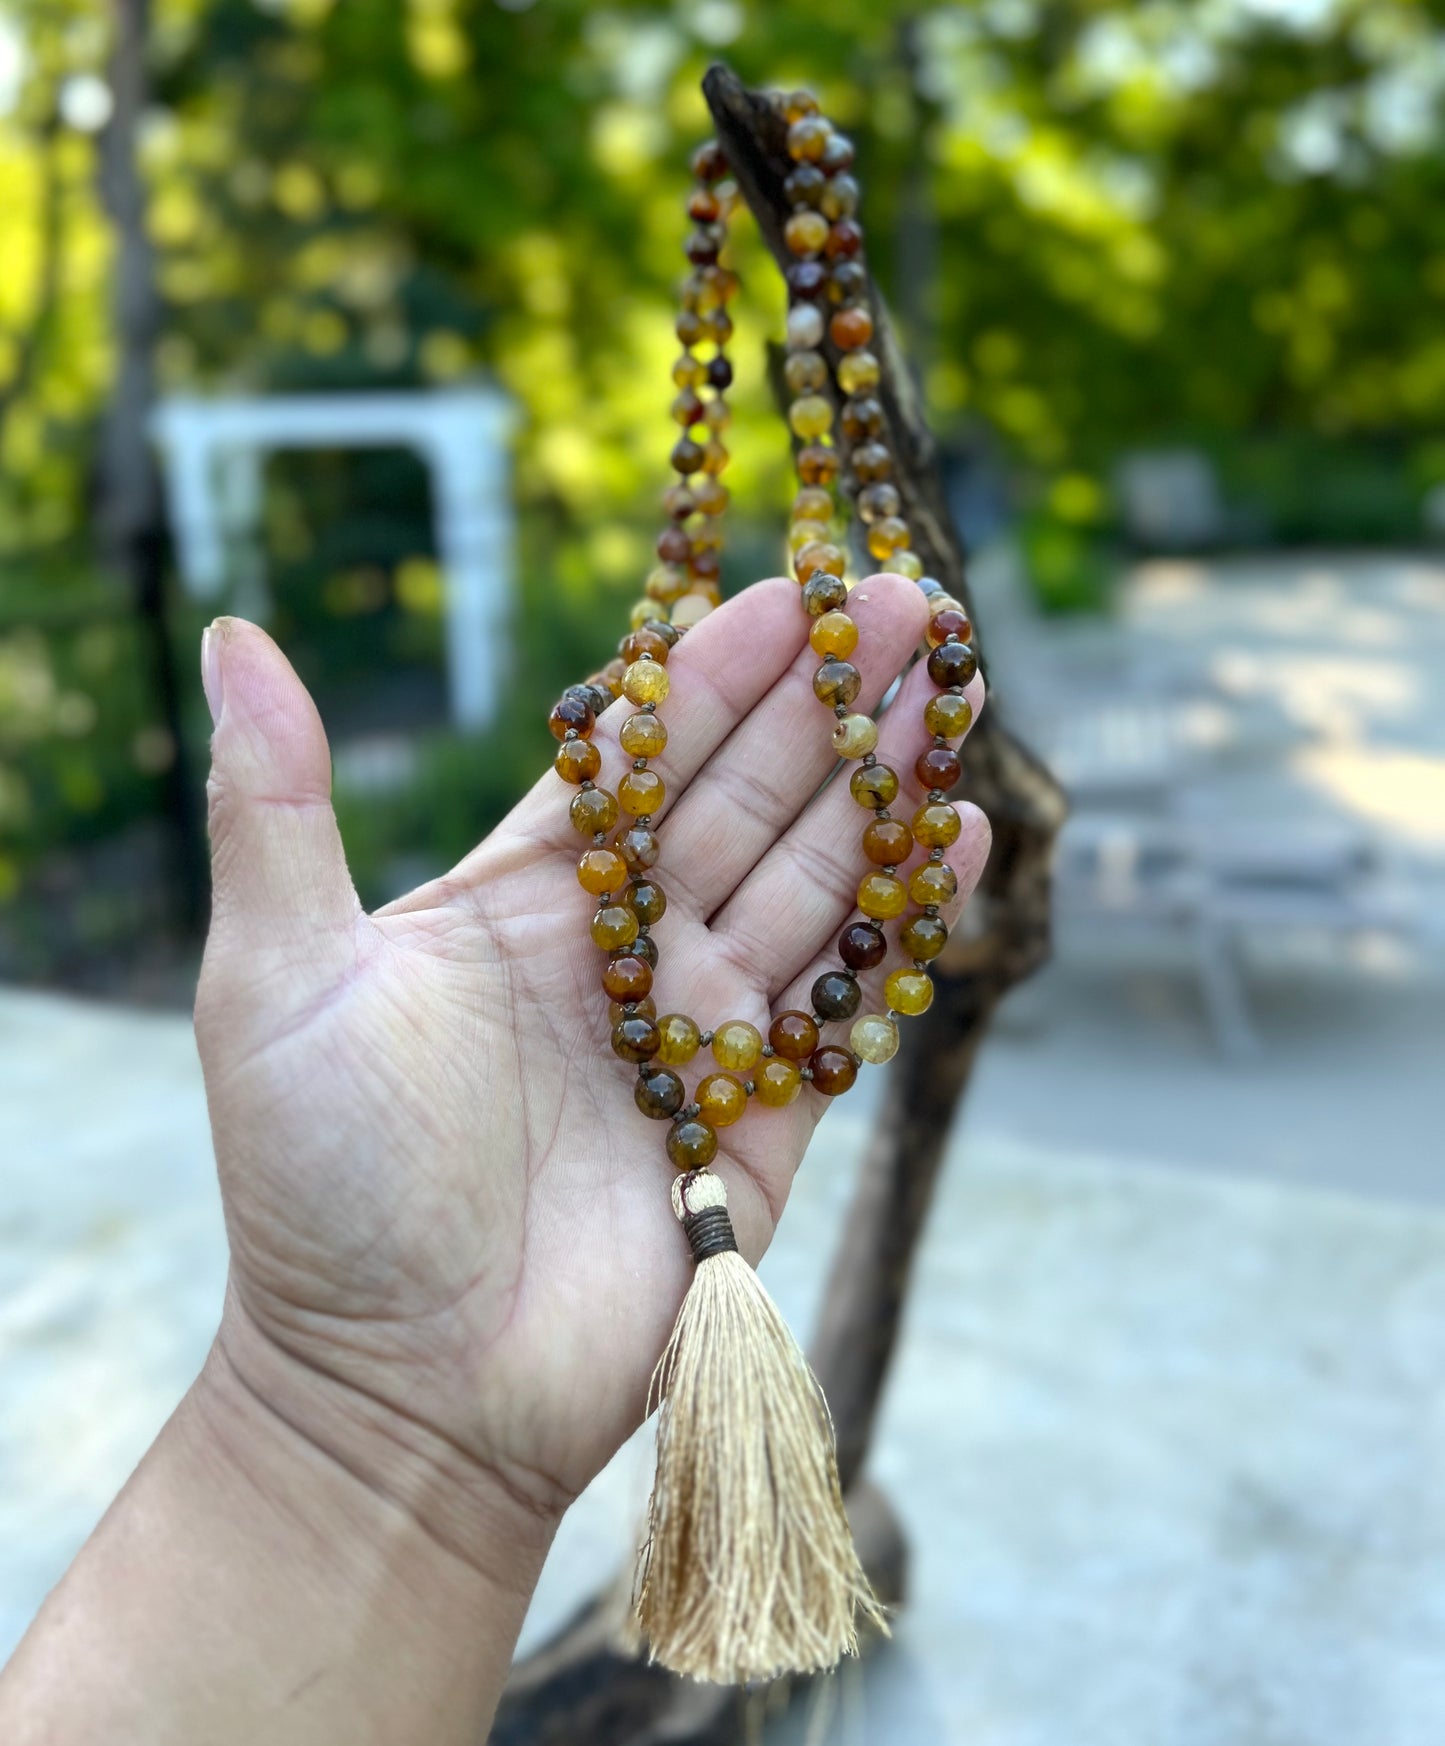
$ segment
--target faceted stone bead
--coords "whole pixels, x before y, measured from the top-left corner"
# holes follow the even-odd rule
[[[670,689],[670,682],[664,667],[655,660],[637,660],[628,665],[622,677],[622,692],[630,702],[640,705],[648,703],[659,704],[666,700]]]
[[[851,795],[860,805],[874,810],[891,806],[899,791],[899,780],[892,768],[880,763],[862,766],[851,774],[849,782]]]
[[[823,435],[831,430],[834,416],[832,404],[823,396],[816,394],[806,394],[791,403],[788,410],[789,424],[794,433],[806,442]]]
[[[615,797],[603,788],[592,788],[578,793],[572,800],[569,807],[569,817],[574,828],[586,836],[609,832],[616,822],[619,810]]]
[[[826,253],[831,258],[849,258],[857,255],[862,250],[863,236],[861,227],[854,219],[845,217],[832,222],[826,244]]]
[[[795,464],[798,475],[806,485],[825,485],[830,483],[838,476],[839,458],[836,449],[817,444],[808,444],[796,453]]]
[[[639,924],[632,911],[619,903],[603,906],[596,914],[591,925],[591,934],[594,941],[599,947],[610,950],[631,944],[637,937]]]
[[[844,612],[833,611],[814,621],[809,632],[810,643],[815,652],[821,656],[847,657],[856,648],[859,634],[855,621]]]
[[[848,353],[838,363],[837,376],[840,388],[848,395],[857,394],[876,387],[880,378],[881,368],[878,358],[871,351],[861,350]]]
[[[660,634],[644,627],[631,632],[623,641],[619,649],[620,658],[629,663],[636,662],[647,656],[657,662],[665,664],[672,647]]]
[[[957,754],[948,747],[933,746],[926,749],[918,758],[915,764],[915,775],[920,786],[926,790],[940,789],[949,790],[959,781],[961,776],[961,763]]]
[[[583,738],[590,738],[594,723],[594,711],[580,699],[564,695],[553,708],[548,719],[548,725],[554,737],[561,742],[570,730]]]
[[[650,770],[634,771],[622,776],[618,786],[618,801],[623,810],[633,816],[647,816],[659,812],[665,800],[665,786],[660,777]]]
[[[917,580],[923,574],[923,563],[917,554],[909,549],[900,549],[892,553],[888,560],[889,570],[911,580]]]
[[[838,944],[839,956],[845,966],[856,971],[875,967],[883,962],[887,951],[887,941],[881,929],[873,922],[854,922],[849,924],[839,936]]]
[[[666,727],[655,714],[639,713],[628,718],[622,725],[619,736],[622,749],[631,757],[653,758],[659,755],[666,747],[668,735]]]
[[[784,365],[784,381],[790,392],[799,395],[815,392],[823,387],[827,380],[827,365],[821,353],[809,350],[789,354]]]
[[[614,1053],[622,1059],[636,1063],[648,1060],[657,1052],[658,1032],[655,1022],[650,1018],[639,1014],[622,1020],[612,1029],[611,1044]]]
[[[907,906],[907,894],[903,882],[894,875],[883,873],[869,873],[861,880],[857,892],[858,908],[866,915],[879,920],[891,919],[902,914]]]
[[[941,953],[948,939],[948,927],[941,919],[924,915],[912,917],[900,931],[899,944],[910,959],[931,961]]]
[[[833,131],[830,123],[819,115],[801,117],[789,127],[786,140],[789,156],[795,161],[817,162],[822,156]]]
[[[967,614],[955,608],[949,607],[931,615],[926,631],[926,641],[930,647],[937,647],[952,637],[965,644],[972,638],[972,626]]]
[[[786,337],[788,347],[792,350],[812,350],[822,342],[824,331],[824,319],[822,313],[815,305],[804,304],[791,307],[787,316]]]
[[[913,902],[921,906],[932,905],[944,906],[956,896],[958,887],[957,876],[950,867],[940,862],[926,862],[912,872],[908,885],[909,895]]]
[[[866,484],[886,480],[891,475],[893,468],[892,458],[887,448],[879,442],[867,442],[856,449],[852,457],[853,471],[860,483]]]
[[[779,1014],[771,1023],[768,1036],[769,1043],[777,1055],[793,1062],[805,1061],[817,1046],[819,1038],[818,1026],[810,1015],[796,1009],[790,1009]]]
[[[648,827],[635,825],[619,834],[614,845],[621,856],[629,872],[635,874],[644,872],[655,864],[660,852],[660,844],[655,833]]]
[[[622,892],[622,899],[637,917],[642,926],[651,927],[661,920],[666,911],[667,899],[662,887],[651,879],[639,878],[631,881]]]
[[[907,524],[899,517],[891,516],[880,519],[869,526],[866,541],[870,554],[881,561],[891,558],[892,554],[907,547],[911,538]]]
[[[961,819],[954,807],[942,802],[924,804],[913,816],[912,828],[915,841],[926,848],[941,847],[945,848],[957,841],[961,831]]]
[[[892,484],[881,483],[867,486],[859,492],[857,500],[858,513],[863,520],[870,524],[897,515],[900,504],[899,492]]]
[[[554,759],[554,768],[564,781],[575,784],[594,779],[600,770],[601,760],[599,749],[589,740],[580,739],[566,742],[560,746]]]
[[[641,1069],[634,1093],[636,1105],[643,1114],[655,1119],[670,1119],[682,1108],[686,1099],[686,1091],[682,1079],[668,1068],[647,1064]]]
[[[843,659],[829,658],[820,665],[813,677],[813,689],[819,700],[830,707],[839,704],[847,705],[855,700],[861,688],[861,677],[856,667]]]
[[[832,743],[837,754],[846,759],[858,759],[874,751],[878,741],[878,726],[870,717],[859,714],[852,714],[837,720],[832,736]]]
[[[966,698],[949,692],[944,692],[930,699],[924,710],[924,721],[929,733],[951,739],[960,737],[966,732],[972,721],[972,706]]]
[[[747,1109],[747,1096],[742,1082],[730,1073],[715,1073],[704,1078],[697,1087],[695,1095],[703,1116],[716,1127],[726,1127],[738,1121]]]
[[[873,320],[869,310],[860,306],[837,311],[832,317],[829,326],[830,336],[834,344],[844,351],[852,350],[866,345],[873,332]]]
[[[651,996],[646,996],[639,1001],[621,1002],[609,1001],[608,1006],[609,1024],[615,1026],[624,1018],[639,1015],[656,1020],[656,1005]]]
[[[696,1023],[688,1016],[677,1013],[663,1015],[658,1022],[660,1040],[658,1054],[663,1063],[673,1066],[687,1065],[694,1057],[700,1046],[700,1031]]]
[[[900,819],[876,819],[865,828],[862,841],[864,855],[869,861],[881,866],[896,866],[909,859],[913,846],[913,837],[908,825]]]
[[[787,221],[784,228],[784,238],[789,251],[800,256],[814,255],[821,252],[828,240],[829,230],[828,220],[822,213],[810,210],[793,214]]]
[[[846,565],[846,557],[841,548],[827,541],[805,543],[797,552],[794,559],[795,571],[800,582],[805,582],[816,573],[823,572],[841,579]]]
[[[586,851],[579,860],[577,874],[579,882],[584,890],[594,895],[615,891],[626,882],[626,869],[621,857],[611,849],[598,847]]]
[[[849,1033],[849,1045],[854,1054],[869,1064],[882,1065],[892,1058],[899,1046],[899,1035],[896,1024],[884,1014],[866,1014],[856,1019]]]
[[[802,595],[803,604],[808,616],[816,618],[836,611],[844,605],[847,599],[848,591],[842,577],[823,571],[819,571],[810,576],[804,584]]]
[[[857,1065],[851,1052],[841,1047],[827,1045],[814,1052],[809,1064],[814,1088],[826,1096],[840,1095],[853,1087],[857,1077]]]
[[[791,515],[794,520],[811,519],[826,523],[831,520],[835,507],[832,493],[819,486],[804,486],[798,490],[792,508]]]
[[[769,1107],[785,1107],[796,1099],[803,1084],[798,1066],[791,1061],[776,1056],[763,1062],[755,1076],[755,1095],[760,1103]]]
[[[645,959],[633,952],[622,952],[606,961],[603,967],[601,980],[603,988],[610,998],[622,1004],[647,998],[650,994],[653,980],[652,968]]]
[[[933,682],[941,688],[966,685],[977,672],[977,657],[971,646],[963,643],[945,642],[931,651],[927,659],[927,671]]]
[[[727,1022],[715,1031],[712,1043],[712,1052],[720,1067],[735,1071],[747,1072],[760,1059],[763,1042],[760,1032],[748,1022],[735,1020]]]
[[[827,972],[815,981],[810,992],[814,1011],[825,1021],[840,1021],[853,1017],[861,1001],[861,991],[855,978],[836,972]]]
[[[708,1122],[696,1119],[674,1121],[667,1135],[666,1146],[669,1158],[681,1172],[706,1167],[717,1155],[718,1144],[715,1129]]]
[[[892,1009],[904,1015],[915,1016],[927,1010],[933,999],[933,982],[926,973],[911,969],[899,969],[889,975],[885,983],[885,998]]]

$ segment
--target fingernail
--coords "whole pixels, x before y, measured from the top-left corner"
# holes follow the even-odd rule
[[[201,641],[201,673],[203,688],[214,725],[218,725],[222,708],[223,694],[220,654],[220,635],[217,621],[205,629]]]

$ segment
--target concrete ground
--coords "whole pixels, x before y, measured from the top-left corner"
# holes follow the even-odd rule
[[[1305,951],[1260,941],[1250,988],[1261,1053],[1229,1064],[1215,1052],[1188,966],[1164,938],[1122,945],[1087,928],[1064,933],[1058,963],[1010,1003],[982,1059],[921,1260],[871,1467],[906,1522],[913,1550],[911,1593],[890,1646],[826,1683],[768,1736],[790,1746],[1435,1746],[1445,1735],[1445,1177],[1439,1061],[1445,997],[1439,933],[1428,926],[1408,943],[1328,942]],[[3,1655],[200,1364],[219,1306],[225,1259],[198,1071],[186,1019],[8,992],[0,1000],[0,1648]],[[1386,840],[1435,916],[1437,799],[1445,746],[1429,719],[1445,599],[1417,576],[1365,570],[1329,585],[1337,612],[1368,610],[1392,665],[1390,747],[1364,728],[1332,747],[1379,776],[1378,756],[1409,759],[1415,787],[1331,779],[1315,791]],[[876,1096],[874,1085],[829,1112],[764,1273],[797,1327],[807,1326]],[[621,1454],[564,1524],[523,1641],[535,1644],[627,1556],[648,1481],[643,1437]],[[1299,655],[1319,636],[1320,586],[1296,569],[1261,582],[1225,576],[1217,608]],[[1217,649],[1223,633],[1191,591],[1189,637]],[[1378,617],[1396,597],[1409,608],[1399,637]],[[1141,575],[1129,611],[1146,612],[1158,573]]]

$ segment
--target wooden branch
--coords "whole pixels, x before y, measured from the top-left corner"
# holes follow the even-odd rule
[[[962,746],[961,793],[982,807],[993,828],[993,847],[979,890],[935,969],[936,998],[927,1015],[908,1022],[827,1289],[814,1358],[837,1425],[840,1470],[866,1569],[890,1599],[901,1594],[902,1540],[888,1507],[861,1477],[884,1381],[897,1340],[908,1282],[955,1113],[993,1013],[1007,990],[1042,964],[1049,950],[1049,873],[1053,839],[1066,814],[1062,790],[1005,725],[994,699]],[[592,1746],[734,1746],[746,1737],[747,1700],[727,1689],[687,1685],[615,1654],[597,1601],[556,1642],[514,1672],[492,1746],[545,1746],[584,1738]],[[874,286],[871,294],[887,441],[913,545],[927,567],[958,599],[969,602],[963,547],[949,514],[936,448],[886,306]],[[789,169],[783,120],[771,103],[719,64],[708,71],[702,86],[734,178],[781,270],[790,263],[782,231],[790,209],[782,188]]]

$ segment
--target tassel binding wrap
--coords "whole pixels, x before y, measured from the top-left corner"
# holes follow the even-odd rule
[[[652,1383],[649,1406],[657,1406],[657,1470],[635,1592],[636,1617],[652,1660],[681,1675],[717,1683],[739,1683],[831,1669],[845,1655],[856,1654],[858,1616],[886,1634],[886,1622],[855,1553],[837,1474],[833,1425],[823,1394],[800,1348],[754,1272],[737,1251],[721,1179],[705,1168],[675,1179],[672,1202],[693,1250],[697,1270]]]

